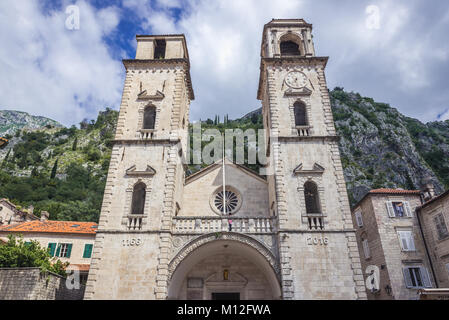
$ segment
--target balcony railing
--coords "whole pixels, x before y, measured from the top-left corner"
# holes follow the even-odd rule
[[[177,233],[186,233],[197,234],[217,232],[228,231],[244,233],[270,233],[274,232],[274,223],[273,218],[239,217],[175,217],[173,220],[173,230]],[[229,226],[229,220],[232,220],[232,224],[231,229]]]

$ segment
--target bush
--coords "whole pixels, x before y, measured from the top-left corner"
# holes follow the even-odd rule
[[[49,271],[65,277],[66,275],[65,270],[69,263],[63,263],[58,259],[52,258],[46,249],[41,247],[38,241],[33,241],[25,243],[23,239],[9,234],[7,244],[0,246],[0,267],[5,268],[14,268],[39,267],[43,273],[44,272]]]

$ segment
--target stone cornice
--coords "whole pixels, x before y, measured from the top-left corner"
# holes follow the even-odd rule
[[[173,59],[124,59],[122,60],[126,70],[130,67],[151,67],[158,66],[162,64],[171,65],[183,65],[186,69],[186,78],[189,94],[189,100],[194,100],[195,99],[190,73],[190,64],[188,59],[184,58],[177,58]]]
[[[178,138],[179,139],[116,139],[111,141],[115,144],[160,144],[158,145],[165,144],[176,144],[178,143],[182,140]]]
[[[334,141],[338,142],[340,140],[340,136],[332,135],[329,135],[325,136],[281,136],[277,137],[278,141],[311,141],[315,140],[330,141]]]
[[[356,230],[354,229],[332,229],[314,230],[296,229],[279,229],[277,232],[277,234],[288,233],[300,233],[302,234],[313,233],[356,233]]]

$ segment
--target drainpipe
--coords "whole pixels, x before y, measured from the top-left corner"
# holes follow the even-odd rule
[[[421,210],[420,209],[416,209],[415,211],[418,222],[419,227],[420,231],[423,241],[425,249],[429,262],[432,274],[435,281],[436,288],[439,288],[438,281],[434,269],[432,261],[426,241],[423,230],[420,218],[420,214]],[[423,202],[422,199],[421,202]]]

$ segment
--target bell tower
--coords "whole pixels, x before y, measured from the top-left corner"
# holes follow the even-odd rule
[[[275,208],[278,226],[279,255],[281,267],[282,294],[284,299],[366,299],[364,283],[338,147],[338,137],[335,129],[324,71],[329,57],[316,57],[312,34],[312,25],[301,19],[274,19],[264,26],[261,49],[260,79],[257,98],[262,101],[264,125],[269,136],[267,153],[271,155],[269,166],[273,169],[273,174],[268,176],[270,204]]]
[[[171,35],[157,36],[137,35],[136,58],[123,61],[126,72],[124,87],[115,137],[100,218],[85,295],[85,299],[165,299],[167,295],[167,274],[171,244],[172,217],[182,205],[182,197],[184,182],[184,168],[182,158],[186,155],[187,145],[188,121],[190,101],[194,99],[190,76],[190,63],[184,35]]]

